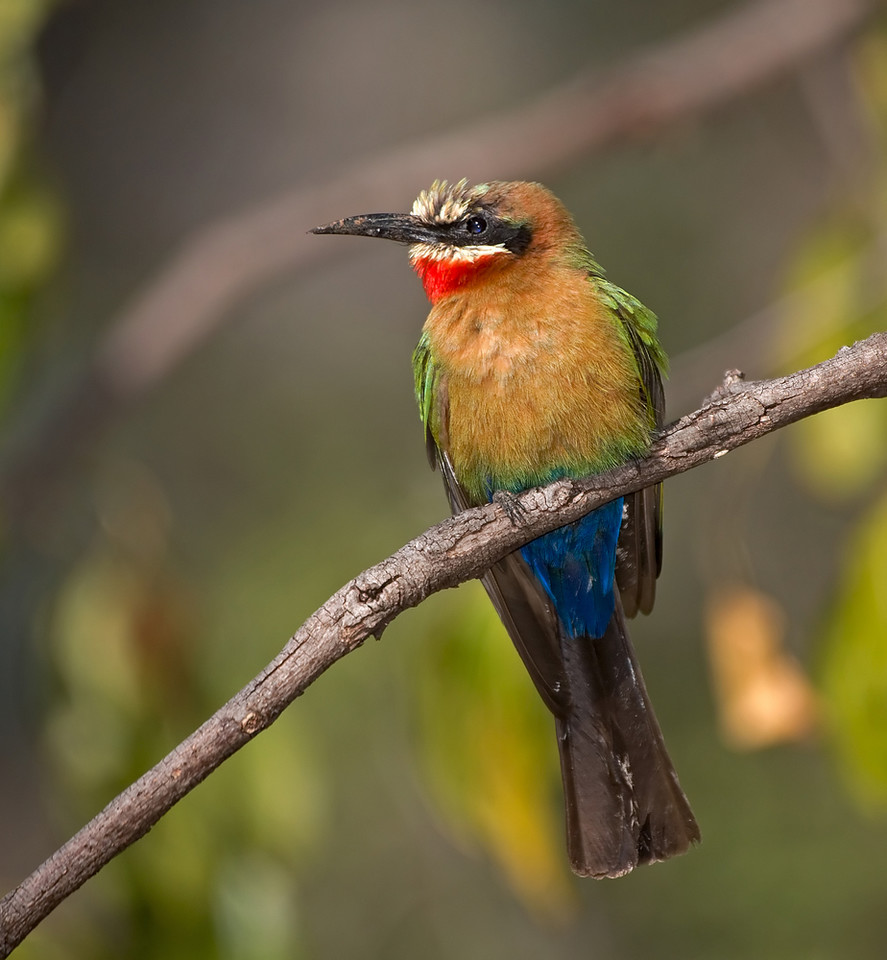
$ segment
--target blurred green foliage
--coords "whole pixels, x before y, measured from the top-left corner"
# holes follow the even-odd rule
[[[823,685],[831,731],[842,761],[842,765],[855,794],[869,811],[883,813],[887,807],[887,705],[887,534],[887,495],[882,493],[863,513],[859,526],[848,544],[836,601],[827,622],[823,660]]]
[[[93,543],[70,571],[55,598],[49,622],[50,656],[59,690],[46,720],[46,746],[56,774],[57,796],[66,798],[55,814],[67,826],[85,819],[138,776],[203,717],[194,705],[208,703],[198,650],[188,641],[201,624],[192,593],[178,576],[169,554],[170,511],[159,484],[143,466],[129,461],[109,463],[95,493],[101,523]],[[123,862],[111,865],[93,886],[94,911],[114,913],[117,937],[95,939],[86,931],[79,947],[83,955],[186,958],[204,955],[208,944],[217,940],[231,957],[300,957],[297,902],[298,864],[323,832],[323,775],[303,732],[291,726],[286,736],[263,737],[213,776],[214,789],[202,791],[163,820],[151,835],[151,843],[137,845]]]
[[[842,553],[840,580],[823,628],[822,684],[829,731],[852,790],[870,809],[887,807],[887,599],[887,402],[867,401],[845,405],[800,422],[788,432],[786,443],[799,483],[828,510],[848,505],[855,513],[854,528]],[[887,35],[874,30],[862,44],[857,60],[858,90],[875,152],[871,173],[864,184],[844,195],[802,239],[790,270],[790,287],[816,291],[786,317],[780,335],[780,365],[789,370],[815,363],[872,331],[887,328]]]
[[[835,354],[841,347],[884,327],[887,322],[887,290],[883,281],[884,243],[884,222],[873,210],[862,211],[852,205],[836,209],[828,219],[804,238],[790,271],[790,288],[796,290],[815,289],[815,295],[804,297],[796,308],[788,313],[779,332],[778,365],[787,371],[809,366]],[[887,434],[887,408],[880,402],[864,402],[845,405],[801,421],[789,434],[787,443],[797,471],[797,480],[823,501],[842,502],[858,497],[881,478],[887,465],[887,447],[882,440]]]
[[[33,165],[31,136],[32,116],[39,90],[32,57],[34,39],[53,5],[52,0],[5,0],[0,6],[0,408],[4,404],[13,389],[28,331],[28,306],[32,296],[45,282],[58,259],[61,235],[61,209],[53,193]]]
[[[421,719],[420,757],[427,769],[429,783],[451,829],[461,841],[486,847],[499,863],[513,886],[529,907],[554,916],[562,916],[569,901],[560,819],[554,815],[560,781],[553,721],[539,700],[482,587],[474,582],[462,588],[451,600],[447,616],[436,624],[416,655],[415,707]]]

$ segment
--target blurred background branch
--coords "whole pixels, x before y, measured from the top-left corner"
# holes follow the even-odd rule
[[[365,157],[330,176],[312,180],[201,226],[156,275],[135,292],[100,337],[92,360],[71,387],[54,401],[38,430],[30,428],[25,442],[8,444],[0,463],[0,491],[9,523],[20,524],[42,507],[62,474],[134,400],[146,393],[211,336],[238,303],[280,273],[306,269],[338,254],[306,235],[306,227],[370,204],[395,208],[407,204],[412,191],[404,185],[424,182],[428,170],[470,170],[474,180],[547,177],[587,156],[628,140],[651,139],[665,126],[683,122],[727,104],[788,71],[800,70],[808,61],[850,37],[874,8],[870,0],[753,0],[704,25],[640,53],[607,73],[587,67],[566,83],[511,110],[470,122],[466,126]]]

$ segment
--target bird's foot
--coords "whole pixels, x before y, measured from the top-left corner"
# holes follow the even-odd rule
[[[525,520],[527,516],[527,510],[522,504],[519,499],[519,495],[503,490],[497,490],[492,497],[492,501],[502,507],[512,524],[516,526]]]

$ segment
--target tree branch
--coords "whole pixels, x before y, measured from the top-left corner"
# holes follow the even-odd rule
[[[568,82],[510,110],[484,117],[437,136],[406,143],[280,193],[263,201],[208,223],[188,237],[161,270],[125,304],[100,341],[90,365],[21,444],[0,462],[0,495],[9,523],[24,523],[46,500],[46,487],[134,401],[154,387],[216,331],[235,305],[281,272],[302,269],[338,255],[333,245],[317,244],[304,233],[304,225],[327,221],[330,211],[361,207],[371,195],[380,206],[403,201],[403,184],[424,183],[433,176],[471,174],[473,180],[538,177],[614,145],[652,135],[662,127],[705,114],[744,95],[801,64],[849,36],[874,11],[874,0],[752,0],[694,29],[639,53],[607,72],[585,68]]]
[[[511,519],[498,504],[491,504],[448,518],[344,586],[305,622],[271,663],[183,743],[126,790],[0,902],[0,956],[5,957],[55,907],[121,851],[148,832],[168,810],[230,756],[270,724],[333,663],[382,631],[397,615],[436,592],[482,575],[491,564],[534,538],[574,520],[607,501],[698,466],[781,427],[818,412],[857,399],[887,397],[887,333],[880,333],[839,352],[833,359],[787,377],[747,383],[734,371],[700,409],[669,426],[653,445],[648,456],[597,477],[561,481],[520,494],[521,510]]]

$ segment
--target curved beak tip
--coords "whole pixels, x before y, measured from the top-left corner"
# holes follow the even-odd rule
[[[309,232],[315,234],[320,234],[370,236],[379,236],[381,232],[379,227],[373,225],[374,215],[359,215],[341,219],[327,224],[312,228]]]
[[[307,231],[308,233],[315,234],[328,234],[337,233],[336,229],[341,223],[341,221],[336,221],[331,223],[314,227]]]
[[[314,234],[330,234],[374,237],[392,240],[408,244],[436,239],[435,235],[428,226],[417,221],[411,214],[364,214],[345,218],[325,225],[316,227],[309,231]]]

